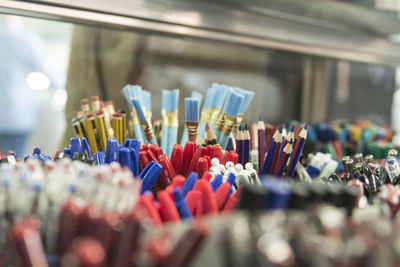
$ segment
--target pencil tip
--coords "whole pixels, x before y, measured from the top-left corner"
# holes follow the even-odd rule
[[[206,130],[208,131],[210,128],[208,122],[206,122]]]

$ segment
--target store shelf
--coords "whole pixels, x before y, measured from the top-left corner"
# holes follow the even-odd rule
[[[177,36],[191,37],[242,44],[250,46],[283,50],[327,57],[344,59],[353,61],[396,65],[400,64],[400,44],[391,41],[391,37],[399,33],[398,20],[379,11],[358,6],[344,2],[307,0],[301,1],[292,0],[240,1],[196,1],[192,0],[180,1],[120,0],[116,1],[98,0],[72,1],[63,0],[41,1],[22,1],[0,0],[0,12],[4,13],[13,14],[86,24]]]

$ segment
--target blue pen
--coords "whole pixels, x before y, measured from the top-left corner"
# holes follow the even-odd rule
[[[82,143],[83,149],[86,153],[86,155],[88,158],[92,158],[92,155],[90,147],[86,138],[84,136],[82,139]]]
[[[148,171],[147,171],[142,180],[142,185],[141,192],[142,194],[147,191],[151,190],[156,182],[162,169],[162,166],[159,164],[155,162],[154,163]]]
[[[218,189],[223,182],[223,175],[221,174],[217,174],[219,175],[216,175],[214,179],[210,182],[210,184],[214,192]]]
[[[84,153],[82,145],[80,138],[71,138],[70,141],[70,149],[72,157],[76,154],[74,153]]]
[[[105,163],[105,154],[101,151],[98,152],[94,154],[93,153],[93,158],[97,166],[98,165],[104,165]]]
[[[154,161],[151,161],[142,171],[139,175],[139,178],[143,179],[147,173],[155,163]]]
[[[108,164],[112,162],[113,161],[119,161],[118,157],[119,155],[118,150],[119,146],[118,141],[116,138],[109,138],[107,141],[105,156],[105,163]]]
[[[69,148],[64,148],[64,155],[68,155],[71,156],[71,152]]]
[[[181,219],[192,220],[192,215],[188,208],[187,203],[182,193],[181,192],[180,188],[177,188],[173,190],[173,192],[174,200],[176,208],[179,214]]]
[[[121,166],[122,167],[126,166],[130,169],[132,173],[134,173],[132,157],[131,159],[131,153],[130,149],[125,147],[121,147],[118,151],[119,155],[119,162]]]
[[[34,147],[33,152],[33,154],[37,154],[37,155],[41,154],[41,149],[38,147]]]
[[[138,177],[139,175],[139,159],[138,154],[135,149],[131,147],[129,150],[130,151],[132,164],[133,172],[134,177]]]
[[[198,179],[198,174],[195,172],[191,172],[184,183],[182,187],[182,193],[185,198],[187,194],[187,193],[193,189]]]

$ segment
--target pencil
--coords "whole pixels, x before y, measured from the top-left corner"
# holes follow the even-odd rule
[[[259,162],[259,172],[264,164],[265,154],[265,124],[263,120],[261,115],[260,115],[258,123],[258,144]]]
[[[217,144],[217,140],[216,136],[214,132],[208,124],[207,122],[206,124],[206,141],[207,145],[213,145]]]
[[[289,177],[293,177],[294,175],[295,169],[300,157],[302,151],[304,146],[307,135],[307,124],[300,132],[297,138],[295,146],[292,152],[290,162],[288,168],[288,172],[287,176]]]
[[[244,137],[243,147],[244,145],[243,154],[244,152],[243,161],[243,166],[250,161],[250,134],[248,129],[248,125],[246,123],[244,133],[243,137]]]
[[[236,152],[238,155],[238,163],[243,165],[243,160],[244,162],[243,155],[243,133],[241,125],[239,125],[239,129],[237,130],[236,137]]]

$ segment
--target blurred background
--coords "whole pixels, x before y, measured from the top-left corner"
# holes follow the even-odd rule
[[[80,108],[80,99],[97,95],[104,100],[112,100],[117,108],[129,109],[120,91],[126,83],[137,84],[152,92],[153,118],[160,118],[161,90],[180,88],[180,118],[184,117],[183,99],[194,89],[204,94],[213,81],[254,91],[256,95],[244,119],[255,122],[261,114],[267,123],[286,123],[292,120],[307,122],[366,119],[379,124],[391,124],[395,131],[400,131],[399,65],[400,61],[400,1],[393,0],[345,1],[321,0],[237,1],[174,1],[106,0],[71,3],[63,0],[31,2],[0,0],[0,9],[0,150],[6,152],[13,147],[20,154],[30,153],[35,145],[41,147],[43,152],[51,154],[63,147],[72,135],[71,120]]]

